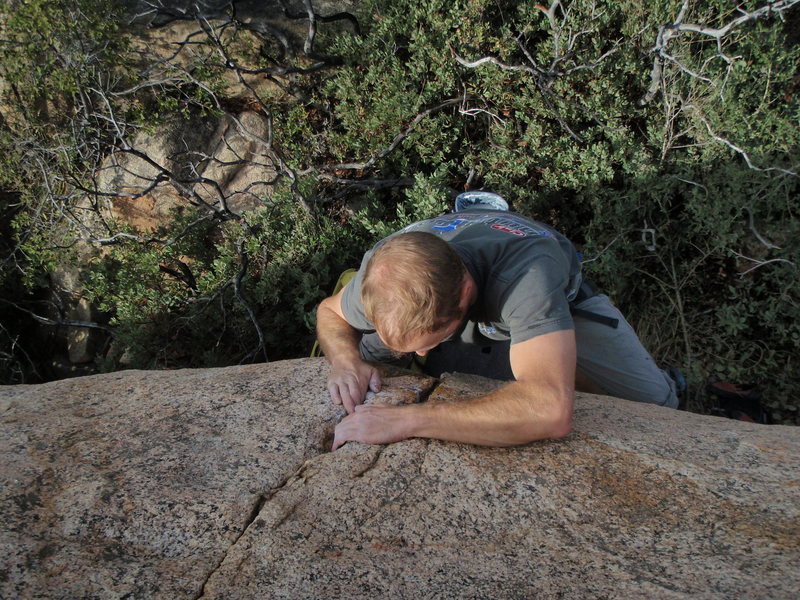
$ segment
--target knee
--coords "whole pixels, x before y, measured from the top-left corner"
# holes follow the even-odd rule
[[[666,372],[664,372],[663,377],[664,381],[657,397],[661,398],[659,405],[674,409],[677,409],[679,405],[678,386],[671,376]]]
[[[663,378],[659,378],[651,380],[648,385],[644,385],[633,391],[627,397],[627,399],[639,402],[663,406],[668,408],[677,409],[679,404],[679,400],[676,388],[674,384],[665,374]]]
[[[670,393],[669,394],[660,405],[663,406],[674,409],[677,409],[679,405],[679,399],[675,391],[670,389]]]

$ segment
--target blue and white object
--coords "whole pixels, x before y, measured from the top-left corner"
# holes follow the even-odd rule
[[[495,193],[484,191],[476,190],[464,192],[458,195],[455,200],[455,212],[458,212],[469,209],[486,209],[504,211],[509,211],[509,205],[503,197]]]

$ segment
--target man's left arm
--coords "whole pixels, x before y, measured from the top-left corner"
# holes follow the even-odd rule
[[[393,442],[412,437],[430,438],[490,446],[511,446],[542,439],[564,437],[571,431],[573,406],[576,357],[574,329],[545,334],[511,346],[510,357],[512,370],[516,380],[488,395],[454,403],[425,403],[400,406],[378,405],[360,405],[336,427],[333,450],[347,441],[357,441],[376,444]]]

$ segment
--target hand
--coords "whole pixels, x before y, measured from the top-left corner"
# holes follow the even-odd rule
[[[376,393],[380,391],[381,385],[378,369],[362,361],[352,366],[342,366],[332,365],[331,372],[328,378],[327,386],[332,402],[336,404],[343,404],[348,413],[353,413],[355,406],[362,403],[368,390]]]
[[[406,411],[409,407],[383,404],[357,405],[353,413],[344,418],[336,427],[332,450],[333,452],[348,441],[357,441],[370,444],[383,444],[396,442],[410,437],[407,422],[404,416]]]

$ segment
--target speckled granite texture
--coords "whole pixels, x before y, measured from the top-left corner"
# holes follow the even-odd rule
[[[324,386],[328,366],[322,358],[223,369],[116,373],[37,386],[0,387],[0,598],[157,598],[162,599],[489,598],[797,598],[800,577],[800,429],[754,425],[600,397],[578,397],[575,432],[565,440],[501,450],[415,439],[380,448],[352,442],[329,454],[332,431],[344,410],[329,403]],[[433,392],[428,401],[457,401],[499,385],[488,379],[447,375],[442,383],[412,375],[393,377],[373,402],[412,402]]]

